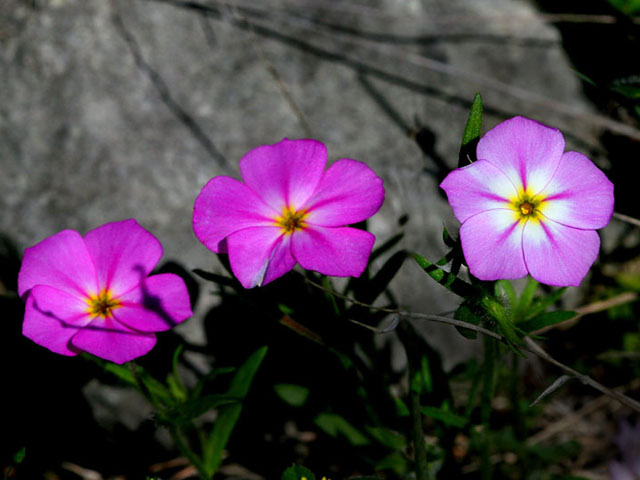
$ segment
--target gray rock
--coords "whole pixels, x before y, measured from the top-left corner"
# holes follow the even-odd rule
[[[482,89],[487,107],[487,128],[511,115],[522,114],[579,134],[586,145],[597,146],[596,129],[562,113],[491,86],[498,81],[589,112],[578,82],[562,50],[557,30],[542,21],[530,3],[510,0],[475,2],[443,0],[371,1],[368,7],[357,3],[293,0],[200,2],[212,6],[209,12],[190,9],[178,1],[59,0],[26,2],[5,0],[0,10],[0,200],[0,230],[12,235],[24,248],[67,227],[83,232],[109,221],[133,217],[162,240],[166,256],[193,268],[216,269],[216,260],[194,237],[191,227],[192,202],[209,177],[223,173],[237,175],[237,159],[257,145],[311,135],[327,144],[332,161],[345,156],[365,161],[385,179],[387,202],[369,224],[381,243],[397,232],[396,218],[409,213],[403,247],[436,259],[445,252],[440,238],[444,223],[453,231],[458,226],[438,188],[438,166],[455,167],[460,140],[473,94]],[[415,265],[408,264],[393,284],[404,307],[435,314],[455,308],[456,299],[428,279]],[[476,343],[465,341],[460,349],[458,335],[448,327],[428,324],[422,329],[445,354],[448,367],[467,355]],[[423,128],[435,138],[431,152],[425,156],[409,134]],[[201,331],[195,318],[180,330],[193,341],[201,341]],[[290,95],[305,120],[301,121],[286,95]]]

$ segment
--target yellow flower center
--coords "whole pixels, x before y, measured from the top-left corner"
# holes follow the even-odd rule
[[[520,205],[520,212],[525,216],[529,215],[533,213],[535,208],[534,205],[527,201],[526,201],[521,204]]]
[[[277,226],[281,227],[285,234],[291,234],[295,231],[306,228],[305,218],[309,215],[305,210],[296,211],[292,207],[285,207],[281,216],[275,219]]]
[[[517,195],[509,199],[510,207],[514,212],[515,220],[522,221],[526,221],[530,220],[535,221],[540,221],[542,217],[542,213],[546,203],[545,198],[540,195],[536,195],[534,192],[520,188]]]
[[[121,306],[120,302],[112,297],[111,293],[107,290],[103,290],[99,295],[92,295],[87,299],[88,307],[87,311],[90,315],[97,316],[104,318],[111,317],[112,315],[112,310]]]

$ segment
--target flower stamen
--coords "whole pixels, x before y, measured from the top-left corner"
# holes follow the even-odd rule
[[[532,214],[535,208],[532,204],[527,201],[524,201],[520,206],[520,212],[525,216]]]
[[[112,310],[121,306],[120,302],[112,297],[111,293],[107,290],[103,290],[99,295],[91,295],[87,300],[88,305],[89,303],[88,313],[94,316],[98,316],[104,318],[112,317]]]
[[[286,234],[291,234],[296,231],[306,228],[305,218],[307,217],[308,213],[304,210],[297,211],[288,206],[284,208],[283,213],[280,217],[276,218],[276,225],[282,228],[283,232]]]

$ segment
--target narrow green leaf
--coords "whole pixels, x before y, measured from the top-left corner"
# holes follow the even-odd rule
[[[367,284],[365,289],[359,292],[358,299],[363,302],[368,304],[372,303],[387,289],[390,282],[395,276],[402,266],[408,255],[406,251],[402,250],[397,252],[388,259],[380,269]]]
[[[300,465],[294,464],[285,470],[282,475],[281,480],[303,480],[301,479],[310,480],[315,480],[315,476],[310,470]]]
[[[498,298],[503,295],[505,296],[509,303],[509,307],[513,309],[517,303],[517,295],[513,286],[509,280],[499,280],[495,282],[495,287],[496,291],[495,293]]]
[[[265,346],[259,349],[251,355],[237,371],[232,379],[228,394],[233,396],[244,397],[247,395],[250,385],[269,348]]]
[[[561,297],[564,293],[568,287],[563,287],[555,290],[543,297],[535,300],[525,314],[525,318],[522,320],[530,319],[535,317],[547,310],[551,306],[555,304]]]
[[[23,461],[26,455],[26,447],[23,447],[23,448],[16,452],[13,457],[13,460],[15,464],[21,464]]]
[[[242,409],[242,404],[232,404],[221,408],[214,424],[213,429],[208,438],[208,440],[203,446],[203,463],[207,473],[208,477],[212,477],[219,468],[222,458],[222,453],[240,416]]]
[[[473,325],[480,325],[480,317],[473,312],[468,302],[463,302],[458,308],[454,314],[454,319],[462,321],[469,323]],[[466,329],[462,327],[456,327],[459,333],[465,337],[471,339],[477,339],[477,332],[473,330]]]
[[[459,279],[453,274],[444,270],[418,254],[413,254],[414,258],[420,267],[432,278],[446,288],[456,294],[462,297],[467,298],[475,293],[473,287],[469,284]]]
[[[288,404],[295,407],[300,407],[306,403],[310,390],[306,387],[293,384],[277,384],[273,386],[276,394],[284,401]]]
[[[179,404],[175,407],[164,413],[158,416],[162,423],[180,424],[184,424],[211,410],[227,405],[239,403],[241,399],[227,395],[221,394],[213,394],[195,398]]]
[[[538,330],[542,328],[568,320],[576,316],[578,313],[571,311],[554,311],[541,314],[530,320],[518,324],[518,327],[522,330],[528,333]]]
[[[464,417],[455,414],[446,410],[439,408],[427,406],[422,406],[421,411],[425,416],[430,417],[443,423],[449,426],[452,426],[458,428],[464,428],[467,423],[467,419]]]
[[[407,441],[404,435],[384,427],[371,427],[367,426],[365,428],[370,435],[381,444],[389,448],[396,450],[402,450],[406,447]]]
[[[314,419],[314,423],[322,430],[329,435],[335,438],[343,436],[348,440],[351,445],[356,446],[362,446],[370,444],[370,440],[362,433],[341,416],[333,413],[321,413]]]
[[[483,107],[482,98],[480,93],[476,93],[471,108],[467,121],[463,135],[461,145],[459,156],[458,167],[462,167],[468,165],[477,159],[475,151],[477,144],[482,132],[482,119]]]
[[[215,422],[213,429],[203,447],[203,462],[208,473],[212,476],[216,472],[220,465],[222,458],[222,453],[235,426],[242,410],[242,404],[234,404],[224,406],[220,409],[218,417]],[[227,395],[242,398],[246,397],[251,383],[267,352],[266,346],[255,351],[236,372],[231,382]]]
[[[526,285],[518,301],[513,310],[512,314],[514,322],[518,322],[523,319],[528,309],[532,302],[539,285],[539,283],[530,276]]]

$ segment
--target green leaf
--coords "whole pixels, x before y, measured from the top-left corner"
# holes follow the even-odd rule
[[[463,135],[459,155],[458,167],[462,167],[468,165],[477,159],[475,151],[477,144],[482,132],[482,123],[483,105],[482,98],[480,93],[476,93],[471,108],[467,121]]]
[[[218,417],[215,422],[213,429],[203,447],[203,462],[208,474],[212,477],[219,467],[222,459],[222,453],[235,426],[242,410],[242,404],[233,404],[224,406],[220,409]],[[266,346],[255,351],[236,372],[231,382],[227,395],[242,398],[246,397],[251,383],[267,352]]]
[[[428,275],[447,289],[460,296],[466,298],[474,294],[474,290],[471,285],[459,279],[453,274],[444,270],[418,254],[412,254],[418,264]]]
[[[259,349],[251,355],[237,371],[232,379],[228,394],[240,397],[245,397],[249,390],[250,385],[269,348],[265,346]]]
[[[305,404],[310,391],[307,387],[293,384],[277,384],[273,386],[276,394],[284,401],[288,404],[295,407],[300,407]]]
[[[379,460],[374,466],[375,470],[391,470],[403,474],[406,472],[408,464],[406,456],[405,456],[399,452],[394,452]],[[349,480],[359,480],[364,479],[379,480],[380,477],[349,477]],[[413,478],[412,476],[407,478]]]
[[[370,442],[368,438],[341,416],[333,413],[321,413],[314,419],[314,423],[322,430],[329,435],[335,438],[341,435],[347,439],[352,446],[362,446],[370,444]]]
[[[513,309],[517,303],[517,296],[514,288],[512,284],[509,280],[499,280],[495,282],[495,294],[499,299],[503,294],[508,301],[509,307]]]
[[[406,447],[407,443],[405,436],[393,430],[383,427],[371,427],[367,426],[365,428],[370,435],[381,444],[389,448],[396,450],[402,450]]]
[[[561,297],[564,293],[568,287],[564,287],[557,289],[541,298],[534,301],[527,311],[524,319],[530,319],[535,317],[547,310],[551,306],[555,304]]]
[[[241,399],[240,398],[222,394],[214,394],[192,399],[182,403],[159,416],[163,423],[179,424],[184,424],[213,409],[232,404],[239,403]]]
[[[315,476],[310,470],[300,465],[294,464],[285,470],[280,480],[315,480]]]
[[[395,404],[396,410],[396,414],[400,417],[407,417],[411,414],[407,406],[403,400],[397,397],[393,396],[392,398],[393,398]]]
[[[479,316],[475,314],[470,306],[470,303],[465,301],[458,308],[454,314],[454,319],[462,321],[469,323],[473,325],[479,325],[481,320]],[[477,332],[473,330],[462,328],[464,327],[456,327],[459,333],[465,337],[471,339],[477,339]]]
[[[13,462],[16,464],[21,464],[23,461],[26,455],[26,447],[23,447],[23,448],[16,452],[13,457]]]
[[[586,75],[576,70],[572,70],[576,76],[585,82],[595,87],[597,87],[598,86],[596,82],[592,79]]]
[[[159,402],[166,406],[172,406],[176,404],[176,401],[174,397],[171,393],[168,387],[154,378],[143,368],[138,365],[134,366],[138,372],[138,376],[146,389],[151,398],[152,403],[155,405]]]
[[[530,276],[526,285],[517,303],[514,307],[512,313],[513,321],[516,323],[524,318],[527,311],[532,302],[539,285],[539,283]]]
[[[364,289],[357,298],[361,301],[368,304],[373,303],[376,299],[381,294],[387,289],[390,282],[395,276],[402,266],[408,255],[406,251],[402,250],[397,252],[389,258],[371,280],[367,284],[365,289]]]
[[[616,274],[615,279],[618,283],[620,285],[626,289],[634,291],[640,291],[640,275],[636,273],[621,273],[617,275]]]
[[[457,415],[449,411],[439,408],[427,406],[423,406],[420,411],[426,416],[432,418],[441,422],[449,426],[455,427],[460,429],[465,427],[467,423],[467,419],[465,417]]]
[[[571,311],[554,311],[541,314],[530,320],[518,324],[518,327],[525,332],[529,333],[551,325],[553,325],[570,319],[576,316],[578,313]]]
[[[495,297],[486,295],[488,296],[483,297],[481,301],[481,305],[490,316],[497,320],[501,323],[503,322],[510,321],[509,315],[504,305],[498,300]]]
[[[82,357],[100,366],[103,370],[114,375],[121,380],[133,386],[138,386],[137,382],[130,368],[126,365],[120,365],[105,361],[87,353],[81,353]]]
[[[640,352],[640,335],[636,332],[628,332],[623,335],[623,350],[626,352]]]

